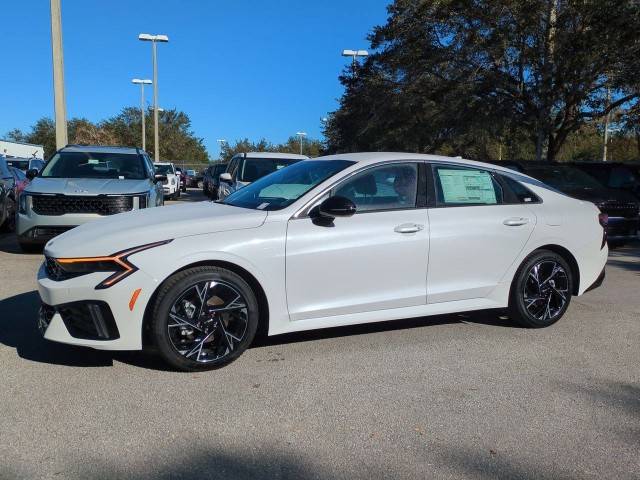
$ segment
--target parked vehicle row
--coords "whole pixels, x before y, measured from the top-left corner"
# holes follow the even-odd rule
[[[508,308],[512,320],[525,327],[545,327],[561,319],[573,297],[601,284],[608,252],[604,216],[592,202],[574,199],[537,180],[502,167],[460,159],[428,155],[371,153],[339,155],[300,161],[257,179],[263,164],[245,156],[232,161],[225,181],[253,182],[227,195],[221,202],[199,202],[116,215],[73,229],[50,241],[45,248],[45,262],[38,273],[38,287],[42,303],[38,324],[46,339],[108,350],[139,350],[152,344],[169,365],[182,370],[203,370],[222,366],[236,359],[250,345],[259,326],[270,335],[328,327],[491,308]],[[247,176],[249,164],[257,170]]]
[[[308,156],[285,153],[263,152],[249,152],[235,154],[227,165],[226,163],[223,172],[221,165],[210,166],[203,180],[203,189],[206,195],[215,200],[222,200],[232,193],[271,173],[308,158]],[[215,172],[220,172],[217,179],[211,179]]]
[[[604,213],[608,215],[608,222],[607,231],[610,245],[615,247],[625,244],[630,240],[638,238],[638,230],[640,226],[639,199],[633,192],[640,188],[637,178],[633,174],[632,170],[622,164],[612,164],[580,163],[574,164],[506,161],[494,163],[529,175],[547,184],[572,197],[593,202]]]

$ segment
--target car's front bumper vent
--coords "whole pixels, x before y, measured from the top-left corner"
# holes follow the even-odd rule
[[[80,339],[93,340],[114,340],[120,337],[112,312],[107,303],[100,301],[81,301],[60,305],[53,307],[43,304],[41,308],[41,318],[46,320],[47,326],[55,313],[60,314],[65,326],[72,337]],[[41,319],[40,322],[45,323]]]

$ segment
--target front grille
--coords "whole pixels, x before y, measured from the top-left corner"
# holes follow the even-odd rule
[[[71,226],[39,226],[32,229],[32,237],[41,240],[45,240],[50,239],[67,231],[75,227]]]
[[[34,212],[40,215],[56,216],[73,213],[89,214],[110,215],[132,210],[133,206],[133,196],[77,196],[57,195],[53,196],[39,195],[32,196],[32,208]]]
[[[637,203],[633,202],[627,202],[609,201],[603,203],[599,205],[600,210],[605,213],[610,217],[619,217],[630,218],[637,217],[639,212],[639,208]]]

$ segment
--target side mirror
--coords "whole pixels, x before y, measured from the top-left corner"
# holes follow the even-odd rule
[[[328,198],[321,203],[318,208],[318,214],[322,217],[328,218],[343,217],[350,217],[356,213],[356,206],[350,199],[340,196],[334,196]]]
[[[230,173],[226,172],[222,173],[221,173],[219,177],[219,180],[223,182],[230,183],[232,182],[232,178]]]
[[[26,171],[26,176],[30,181],[38,175],[38,170],[36,169],[30,169]]]
[[[154,177],[154,183],[158,183],[167,181],[167,176],[162,174],[156,174]]]

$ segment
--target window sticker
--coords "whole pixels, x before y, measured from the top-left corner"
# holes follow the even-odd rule
[[[491,175],[487,172],[473,170],[459,169],[437,169],[445,203],[463,203],[496,204],[497,200],[495,191]]]

